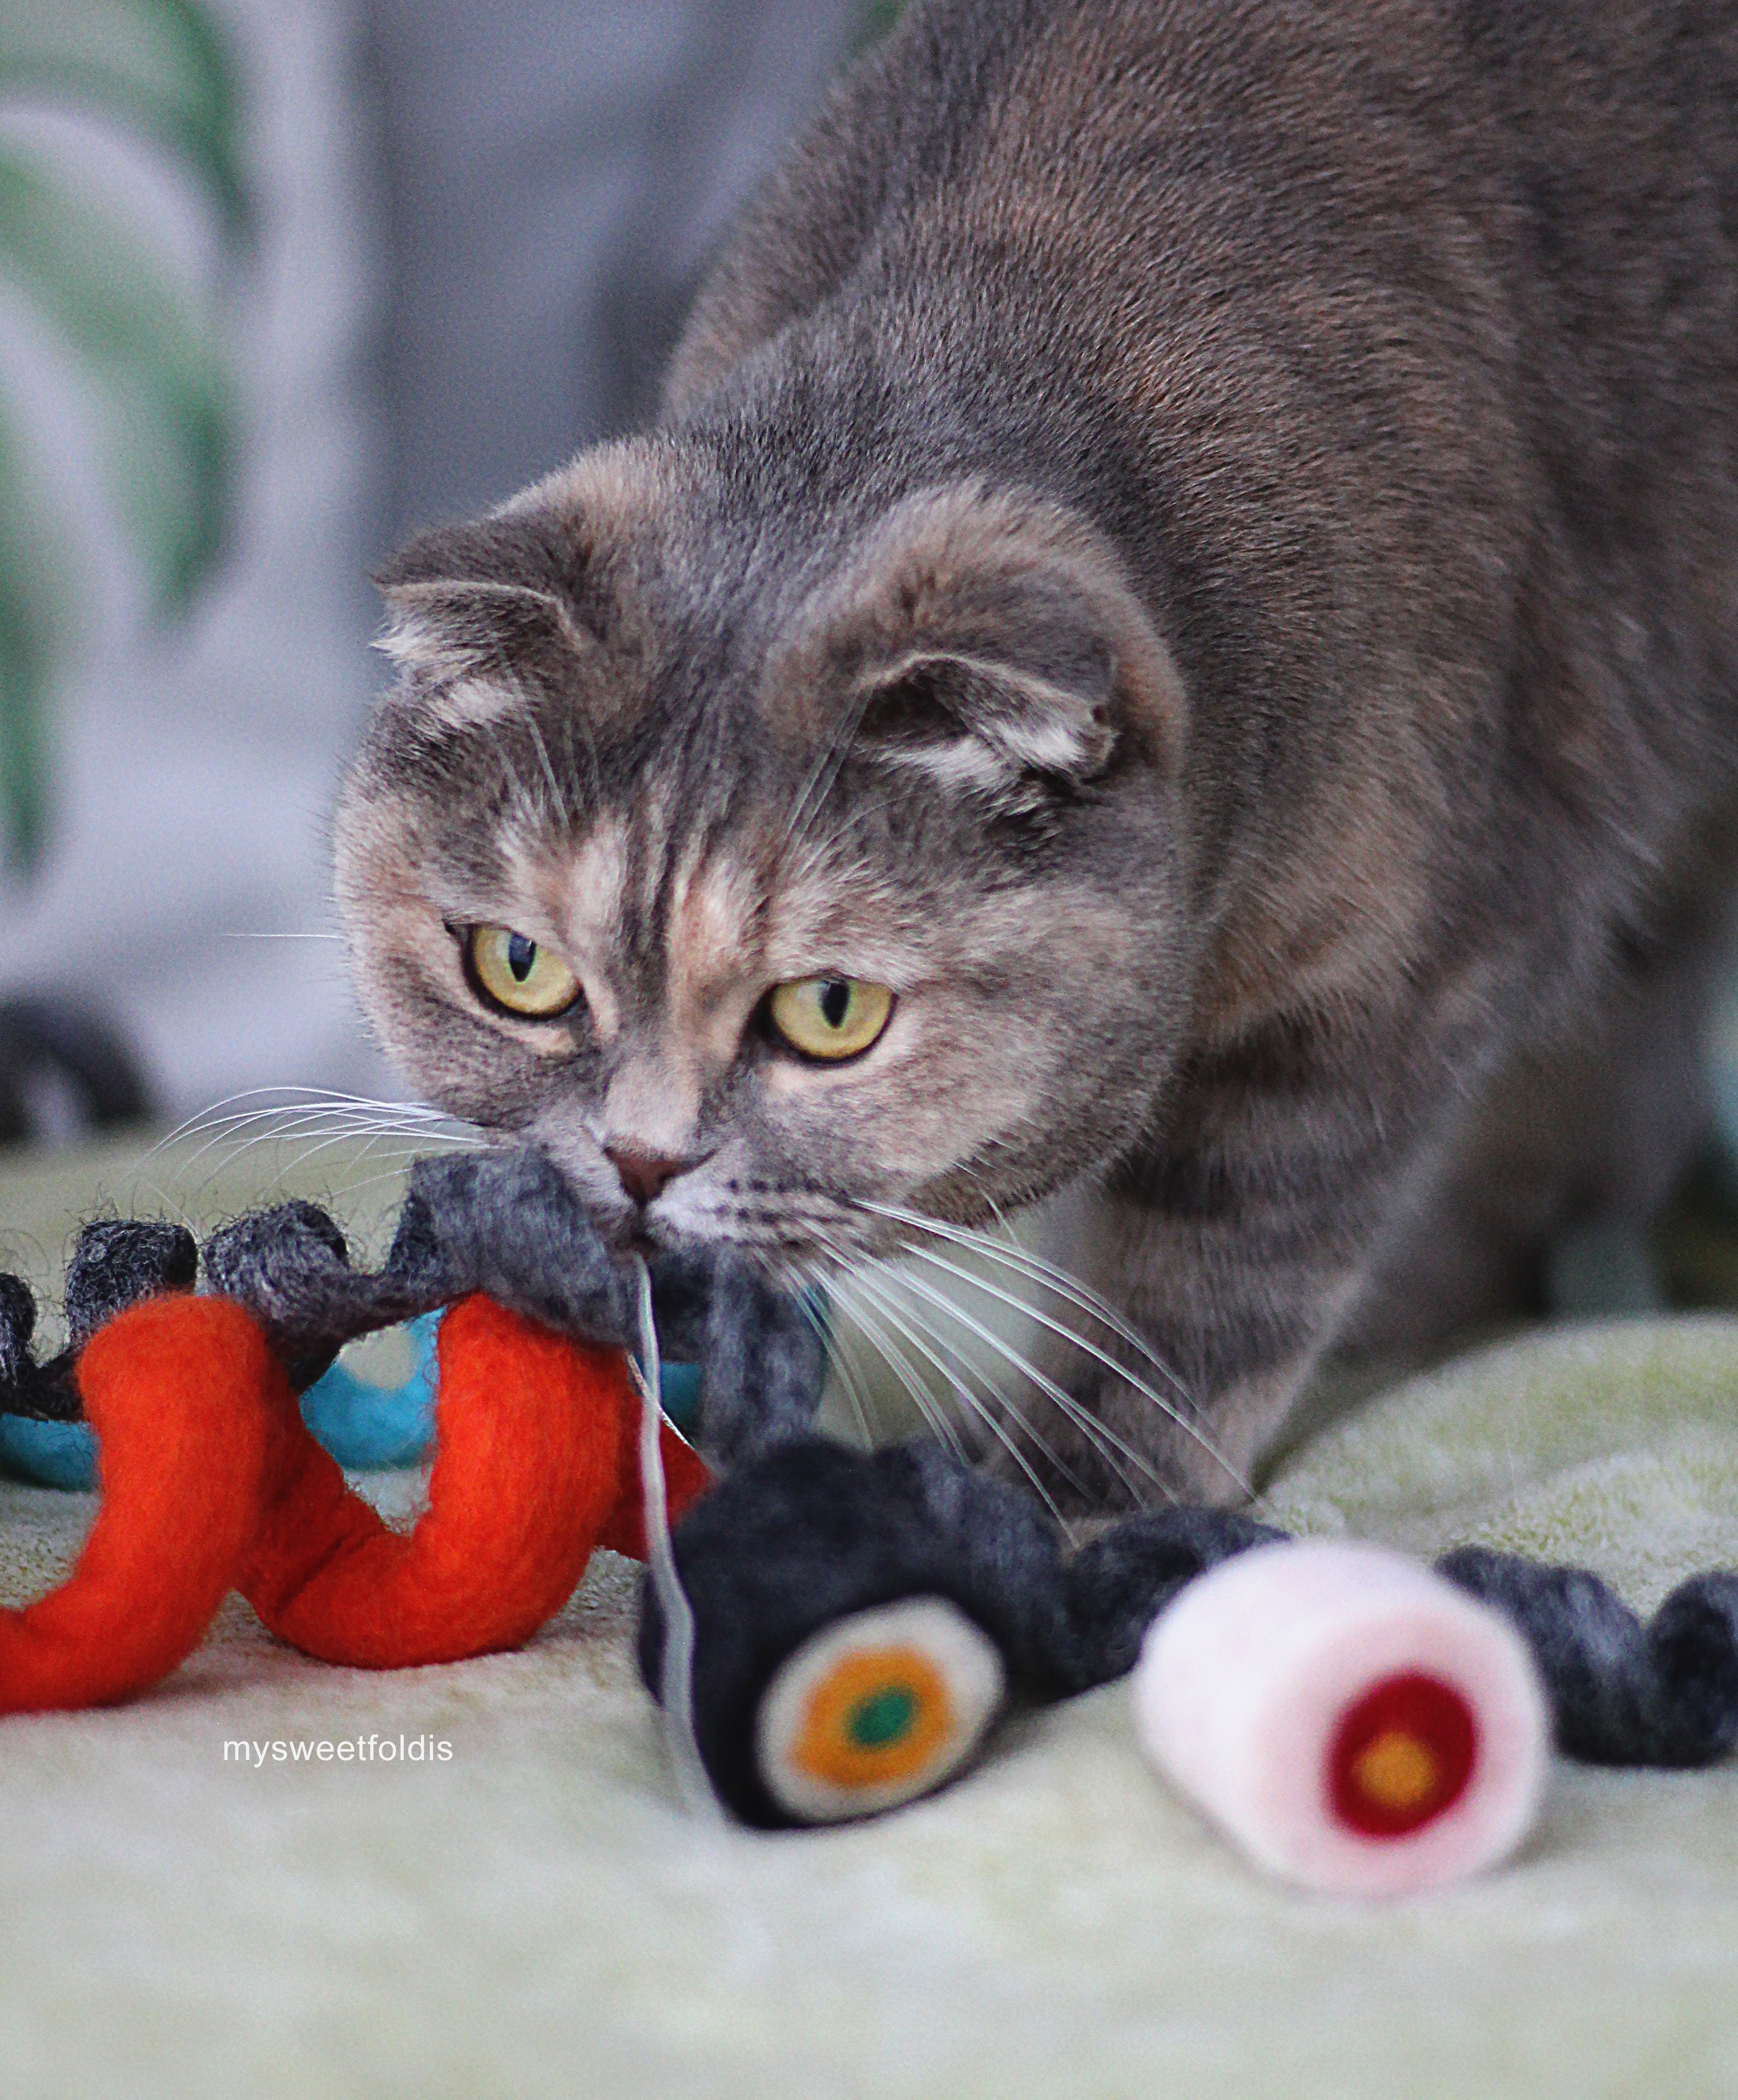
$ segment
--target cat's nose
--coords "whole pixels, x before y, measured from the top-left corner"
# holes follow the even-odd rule
[[[666,1185],[690,1163],[676,1158],[641,1151],[629,1146],[606,1146],[604,1154],[615,1167],[626,1193],[643,1207],[655,1200]]]

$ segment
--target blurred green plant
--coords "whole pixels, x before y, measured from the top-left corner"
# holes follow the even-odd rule
[[[139,553],[160,613],[182,607],[219,550],[226,524],[234,443],[232,385],[215,322],[162,262],[46,161],[0,142],[0,289],[30,303],[106,404],[107,468],[120,514]],[[245,235],[248,212],[238,160],[239,95],[227,47],[197,0],[0,0],[0,96],[74,104],[168,151],[211,199],[230,245]],[[30,469],[15,408],[0,399],[0,817],[8,859],[20,870],[34,865],[46,836],[48,717],[56,673],[77,628],[80,599],[61,554],[66,536],[54,492]]]

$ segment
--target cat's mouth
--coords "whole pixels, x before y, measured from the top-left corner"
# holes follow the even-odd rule
[[[632,1221],[625,1229],[613,1237],[613,1244],[623,1255],[634,1255],[650,1261],[666,1255],[690,1251],[695,1243],[681,1235],[661,1234],[652,1230],[646,1220]]]
[[[634,1201],[589,1156],[576,1159],[567,1147],[543,1136],[539,1146],[551,1158],[591,1227],[614,1256],[624,1261],[636,1256],[650,1262],[672,1256],[711,1255],[729,1249],[757,1263],[769,1273],[808,1277],[891,1251],[899,1232],[871,1207],[838,1193],[752,1177],[680,1176],[649,1201]]]
[[[611,1248],[623,1259],[636,1255],[649,1262],[670,1256],[717,1254],[726,1250],[746,1258],[774,1277],[807,1280],[819,1273],[845,1268],[878,1251],[874,1243],[887,1238],[871,1220],[844,1213],[824,1224],[809,1218],[770,1214],[758,1209],[708,1206],[702,1213],[662,1217],[651,1209],[598,1224]]]

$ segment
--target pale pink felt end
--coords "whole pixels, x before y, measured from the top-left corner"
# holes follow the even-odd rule
[[[1193,1582],[1149,1629],[1131,1684],[1137,1725],[1145,1749],[1158,1768],[1264,1869],[1325,1892],[1363,1896],[1400,1895],[1471,1875],[1504,1859],[1528,1832],[1536,1815],[1549,1760],[1549,1712],[1534,1664],[1520,1637],[1505,1619],[1419,1564],[1384,1549],[1340,1542],[1304,1541],[1254,1549]]]

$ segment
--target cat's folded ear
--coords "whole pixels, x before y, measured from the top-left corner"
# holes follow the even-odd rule
[[[467,523],[439,527],[421,535],[392,557],[375,578],[387,604],[387,624],[378,646],[402,669],[439,688],[470,679],[509,663],[522,675],[544,658],[571,659],[598,640],[574,589],[574,562],[558,538],[541,519],[509,513]]]
[[[804,608],[769,682],[768,704],[818,740],[835,735],[841,708],[855,718],[851,750],[892,770],[925,774],[942,788],[976,793],[1003,807],[1023,808],[1104,774],[1122,751],[1170,772],[1180,765],[1186,717],[1183,690],[1169,651],[1128,583],[1118,556],[1087,521],[1056,503],[973,482],[906,498],[873,528]]]

